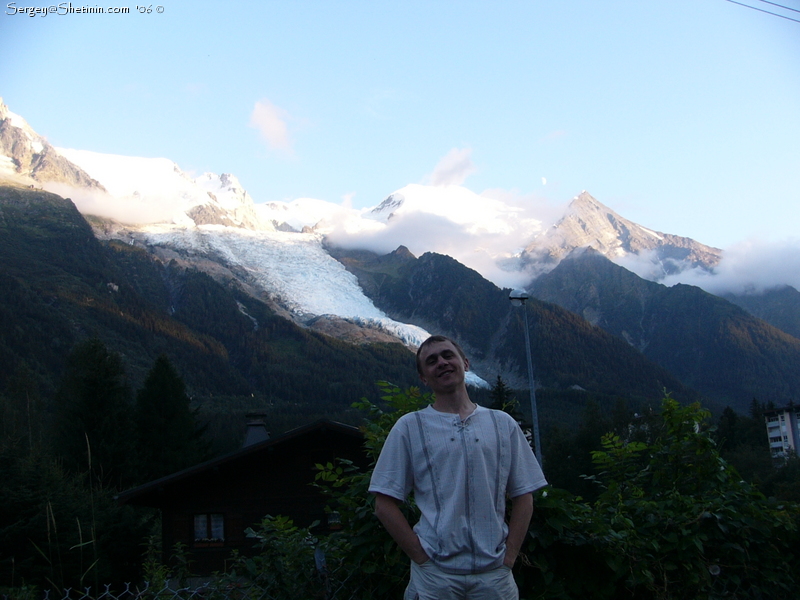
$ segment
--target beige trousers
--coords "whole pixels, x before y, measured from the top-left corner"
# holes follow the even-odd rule
[[[461,575],[443,572],[429,560],[421,565],[411,562],[411,570],[410,581],[404,596],[404,600],[518,600],[519,596],[518,589],[511,570],[507,566],[476,574]]]

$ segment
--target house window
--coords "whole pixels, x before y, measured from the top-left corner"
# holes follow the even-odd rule
[[[221,514],[196,514],[194,517],[194,533],[195,543],[220,543],[224,541],[224,516]]]

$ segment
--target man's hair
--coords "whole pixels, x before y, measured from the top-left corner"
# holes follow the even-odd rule
[[[453,345],[462,359],[466,362],[467,358],[463,350],[457,342],[443,335],[433,335],[426,339],[419,347],[416,354],[416,364],[417,370],[420,376],[422,375],[422,366],[420,362],[420,354],[423,348],[433,343],[442,342],[448,342]]]

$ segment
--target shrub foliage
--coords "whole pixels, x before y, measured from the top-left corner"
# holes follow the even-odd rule
[[[722,459],[706,425],[709,414],[695,403],[686,407],[667,397],[657,415],[630,424],[625,435],[607,434],[592,458],[600,473],[589,478],[602,490],[591,503],[560,489],[548,488],[537,493],[535,514],[521,559],[514,569],[522,598],[666,599],[765,598],[796,598],[798,594],[798,505],[769,500]],[[318,482],[331,494],[331,509],[340,513],[343,530],[312,542],[337,571],[339,585],[357,585],[345,598],[399,597],[405,583],[408,562],[373,515],[373,499],[367,491],[371,470],[359,471],[344,463],[319,465]],[[399,416],[424,405],[431,399],[415,388],[405,390],[383,383],[381,405],[363,400],[356,405],[368,415],[363,426],[368,454],[376,460],[388,432]],[[284,578],[307,580],[312,561],[311,532],[300,533],[289,524],[271,519],[259,536],[271,544],[273,554],[280,537],[288,544],[305,546],[306,561],[284,563]],[[406,506],[411,522],[415,521],[413,501]],[[275,561],[267,561],[262,568],[271,573]]]

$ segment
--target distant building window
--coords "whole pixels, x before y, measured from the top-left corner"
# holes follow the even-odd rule
[[[224,516],[221,514],[196,514],[194,517],[194,537],[196,543],[219,543],[224,541]]]

